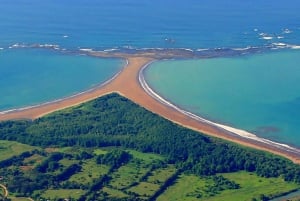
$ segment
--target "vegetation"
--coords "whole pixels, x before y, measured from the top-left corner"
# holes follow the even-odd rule
[[[83,200],[186,200],[204,199],[221,200],[228,195],[243,193],[245,199],[262,199],[258,196],[269,197],[298,188],[300,181],[300,167],[281,157],[252,149],[242,147],[228,142],[203,135],[175,124],[152,113],[138,106],[127,99],[116,94],[111,94],[106,96],[70,109],[60,111],[34,121],[10,121],[0,122],[0,138],[4,144],[19,142],[17,146],[25,146],[24,152],[14,150],[11,155],[0,160],[0,175],[5,175],[3,182],[14,195],[42,199],[52,199],[65,198]],[[170,193],[170,189],[181,189],[182,194],[176,193]],[[0,144],[3,148],[3,154],[9,147]],[[268,183],[273,181],[276,185]]]
[[[94,159],[89,159],[91,160],[85,160],[81,162],[82,169],[83,170],[71,176],[69,180],[68,181],[72,182],[76,182],[81,184],[89,186],[92,185],[93,181],[98,178],[103,176],[108,173],[109,169],[109,166],[103,165],[98,165]]]
[[[190,201],[195,200],[218,201],[230,200],[235,201],[242,201],[261,200],[262,197],[264,197],[268,200],[273,197],[275,197],[283,192],[288,192],[298,187],[295,183],[287,183],[281,178],[263,178],[256,175],[252,173],[241,171],[242,172],[230,173],[226,173],[222,174],[222,177],[225,178],[225,182],[231,181],[233,183],[239,185],[239,188],[227,188],[221,191],[222,185],[215,185],[217,184],[212,177],[199,177],[192,175],[182,174],[179,178],[176,183],[157,199],[158,201],[169,200],[183,200]]]
[[[90,157],[78,160],[78,156],[82,155],[82,153],[94,153],[94,149],[82,148],[77,148],[77,152],[70,153],[54,152],[49,153],[42,150],[33,154],[26,154],[27,158],[19,157],[24,154],[15,157],[20,159],[17,167],[13,164],[1,169],[1,174],[4,175],[3,181],[8,187],[11,193],[18,196],[28,196],[38,199],[42,199],[59,200],[59,198],[90,200],[156,200],[222,200],[235,200],[249,200],[252,198],[258,198],[262,195],[269,197],[296,189],[300,186],[295,183],[287,183],[281,178],[264,178],[248,172],[223,173],[212,176],[198,176],[194,174],[187,173],[188,171],[181,172],[174,164],[168,164],[166,158],[154,154],[150,154],[111,147],[102,151],[106,153],[105,158],[109,158],[116,153],[125,153],[130,154],[130,160],[117,167],[112,162],[110,165],[96,164],[99,156],[95,154]],[[42,164],[50,164],[53,162],[58,162],[59,168],[46,168],[46,172],[40,172]],[[32,163],[39,163],[31,169],[23,168],[31,165],[33,159],[40,160]],[[71,168],[76,164],[81,167],[81,171]],[[60,177],[67,172],[68,177]],[[47,182],[42,178],[46,176]]]
[[[61,198],[74,199],[79,199],[84,193],[84,191],[80,189],[59,189],[55,190],[48,190],[44,191],[42,195],[40,196],[46,198],[50,200],[53,200]]]
[[[105,154],[102,154],[98,155],[97,159],[97,163],[99,164],[103,164],[111,166],[111,168],[116,169],[127,163],[131,158],[131,156],[128,152],[121,150],[119,150],[117,149]]]
[[[222,174],[224,177],[239,184],[241,188],[234,192],[237,198],[232,198],[232,191],[223,191],[220,195],[218,200],[226,200],[229,198],[234,201],[235,200],[239,201],[244,200],[249,200],[249,198],[254,198],[259,201],[263,196],[265,197],[272,198],[277,196],[281,194],[283,189],[287,192],[291,191],[298,186],[294,183],[287,183],[281,178],[263,178],[251,173],[247,172],[240,172],[238,173],[230,173]],[[215,200],[214,198],[210,200]]]
[[[18,155],[25,151],[31,151],[36,148],[33,147],[28,145],[27,145],[16,142],[10,141],[12,142],[5,141],[1,141],[0,139],[0,161],[7,159],[15,155]],[[1,131],[0,133],[2,133]]]
[[[157,200],[159,201],[170,200],[197,200],[201,199],[206,200],[209,196],[210,198],[210,193],[211,193],[208,188],[213,185],[213,184],[212,180],[207,178],[203,178],[193,175],[192,175],[183,174],[178,177],[177,182],[173,185],[161,195],[159,196]]]

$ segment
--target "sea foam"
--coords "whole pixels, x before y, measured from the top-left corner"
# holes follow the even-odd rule
[[[85,52],[92,52],[94,50],[90,48],[81,48],[78,50]]]
[[[264,36],[259,39],[268,40],[272,40],[274,38],[271,36]]]
[[[293,32],[292,31],[288,29],[284,29],[283,32],[284,34],[288,34]]]

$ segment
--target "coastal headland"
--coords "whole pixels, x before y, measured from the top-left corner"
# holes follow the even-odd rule
[[[274,153],[290,159],[295,163],[300,163],[300,150],[286,145],[273,142],[269,140],[260,138],[248,132],[209,121],[184,110],[165,100],[153,91],[144,80],[143,71],[152,62],[157,60],[168,59],[201,58],[214,57],[213,54],[196,55],[192,52],[188,50],[151,50],[127,52],[115,52],[95,51],[82,49],[79,53],[91,56],[106,58],[122,58],[127,60],[127,64],[121,71],[108,81],[87,91],[75,95],[70,97],[30,107],[17,109],[8,111],[0,112],[0,121],[18,119],[35,119],[56,111],[83,103],[113,92],[117,93],[128,98],[143,107],[178,124],[203,133],[212,136],[220,138],[246,146]],[[220,54],[219,51],[214,54]],[[239,51],[239,54],[244,53]]]

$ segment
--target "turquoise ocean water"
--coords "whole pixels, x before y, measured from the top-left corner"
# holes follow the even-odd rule
[[[0,111],[43,102],[67,96],[88,88],[107,79],[119,70],[124,63],[120,61],[97,59],[79,55],[78,50],[84,48],[99,50],[119,49],[123,51],[144,48],[187,48],[193,51],[222,50],[244,51],[253,48],[263,51],[257,55],[252,55],[250,50],[248,56],[195,61],[184,61],[184,68],[178,67],[183,61],[162,62],[161,65],[170,67],[157,68],[158,74],[165,74],[167,69],[174,65],[174,72],[169,72],[168,81],[185,80],[185,75],[198,71],[200,63],[211,77],[202,76],[192,73],[187,82],[183,81],[178,85],[171,84],[166,88],[165,81],[149,75],[148,80],[151,84],[155,82],[154,88],[173,102],[213,120],[256,132],[260,136],[300,146],[300,136],[294,131],[298,129],[297,112],[297,67],[300,42],[300,1],[296,0],[277,1],[271,0],[254,0],[250,1],[232,0],[188,0],[184,1],[174,0],[121,0],[43,0],[0,0]],[[282,98],[287,97],[286,106],[281,98],[278,103],[272,99],[280,94],[272,94],[270,102],[265,102],[265,108],[260,115],[254,114],[252,121],[250,117],[257,107],[262,110],[263,104],[244,100],[238,99],[230,105],[231,110],[244,115],[242,119],[230,115],[228,111],[219,110],[220,100],[215,98],[218,94],[213,93],[202,96],[204,101],[210,98],[209,104],[199,106],[199,93],[191,91],[188,97],[181,101],[176,97],[171,97],[172,93],[181,97],[181,90],[206,83],[206,92],[220,91],[224,88],[222,99],[231,99],[232,91],[228,92],[224,83],[217,84],[213,81],[224,76],[234,78],[236,84],[246,79],[245,83],[236,85],[249,85],[251,79],[243,76],[250,73],[261,76],[260,71],[273,76],[263,76],[264,83],[253,82],[252,88],[244,92],[238,87],[241,94],[235,96],[263,95],[261,90],[268,94],[274,91],[274,86],[268,87],[267,83],[284,83]],[[279,58],[285,60],[284,67],[291,75],[289,82],[281,77],[283,70],[276,64],[282,62]],[[274,116],[274,108],[284,114],[285,126],[280,125],[284,119],[267,120],[267,116]],[[223,71],[216,71],[216,68],[227,68]],[[18,94],[24,94],[29,96],[20,98]],[[44,78],[37,83],[37,77]],[[183,69],[184,73],[175,74]],[[48,51],[43,47],[52,47]],[[50,82],[58,85],[49,86]],[[250,107],[241,106],[249,103]],[[227,64],[220,67],[220,63]],[[52,92],[45,95],[45,91]]]
[[[221,58],[194,60],[168,61],[155,62],[146,71],[146,79],[149,85],[168,100],[189,111],[213,121],[234,127],[243,129],[256,134],[259,136],[266,138],[300,147],[300,87],[299,83],[300,77],[300,51],[291,51],[276,52],[246,56],[235,58]]]
[[[0,70],[0,90],[1,94],[0,99],[0,111],[23,107],[46,102],[66,97],[84,91],[97,85],[111,78],[116,72],[120,71],[125,62],[113,59],[105,59],[91,58],[84,56],[65,55],[43,50],[29,49],[19,49],[2,52],[0,56],[1,65]]]

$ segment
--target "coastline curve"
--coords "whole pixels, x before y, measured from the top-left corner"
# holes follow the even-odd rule
[[[256,135],[247,131],[240,129],[221,124],[205,119],[189,111],[184,110],[170,101],[167,100],[160,95],[153,89],[148,85],[145,79],[144,75],[145,71],[154,61],[152,61],[143,66],[140,70],[138,74],[139,85],[143,88],[146,93],[157,101],[164,105],[185,115],[197,121],[220,129],[229,136],[236,138],[246,139],[254,142],[255,143],[262,143],[268,146],[271,146],[279,150],[274,152],[278,154],[286,156],[286,155],[279,152],[283,151],[289,153],[297,157],[292,161],[299,163],[300,153],[300,149],[295,148],[288,145],[276,142],[263,138],[259,137]],[[254,147],[257,148],[257,146]]]
[[[16,119],[29,119],[33,120],[53,112],[80,104],[114,92],[126,97],[134,102],[150,111],[184,127],[203,133],[210,136],[219,138],[242,145],[280,155],[289,159],[295,163],[300,163],[300,150],[286,145],[259,138],[251,133],[234,128],[208,121],[192,113],[182,109],[172,103],[167,101],[157,94],[149,87],[144,79],[143,74],[144,70],[153,62],[158,60],[178,58],[178,52],[174,53],[173,51],[170,52],[153,53],[133,54],[127,54],[107,52],[91,52],[87,55],[104,58],[116,58],[125,59],[127,63],[120,72],[108,81],[97,87],[79,94],[76,96],[68,97],[60,101],[47,103],[46,105],[40,105],[30,108],[26,108],[22,110],[15,110],[5,114],[0,114],[0,121]]]
[[[44,106],[55,104],[57,104],[63,101],[73,98],[75,98],[84,94],[92,92],[107,85],[118,77],[122,72],[128,65],[129,63],[128,59],[125,58],[125,65],[123,65],[123,67],[110,78],[101,83],[99,83],[95,86],[83,91],[75,93],[75,94],[61,98],[56,99],[38,104],[31,105],[23,107],[0,111],[0,115],[3,115],[16,112],[20,112],[26,110],[37,108]],[[124,59],[123,57],[122,59]]]

